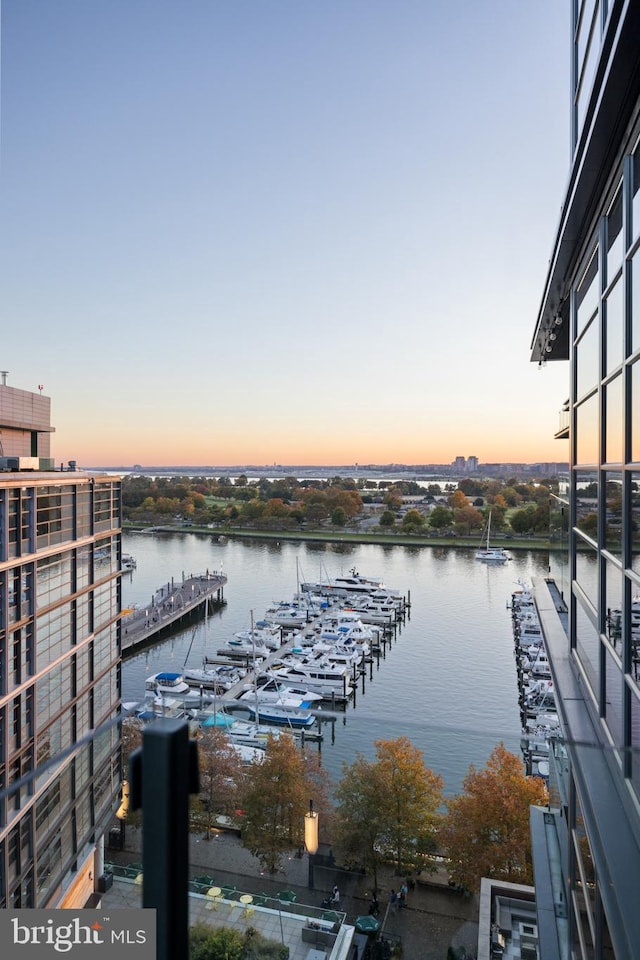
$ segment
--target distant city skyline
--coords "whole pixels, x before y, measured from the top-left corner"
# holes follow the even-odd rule
[[[156,470],[214,473],[218,471],[222,473],[255,473],[259,474],[280,473],[290,474],[296,471],[309,476],[313,470],[328,476],[333,472],[341,471],[355,475],[378,473],[416,473],[445,472],[456,473],[456,461],[449,463],[426,463],[408,464],[392,462],[388,463],[352,464],[257,464],[253,463],[235,464],[199,464],[139,463],[129,464],[117,463],[109,464],[103,463],[81,464],[79,468],[117,470],[143,473]],[[476,470],[458,472],[482,475],[483,470],[489,472],[496,470],[550,468],[555,472],[561,472],[568,469],[568,461],[540,461],[524,462],[500,461],[484,463],[480,462]],[[63,463],[60,467],[64,468],[68,466]]]
[[[2,138],[0,269],[3,368],[11,385],[51,396],[55,459],[83,463],[251,463],[450,462],[466,448],[487,462],[567,460],[568,444],[553,440],[566,390],[567,366],[549,363],[543,371],[530,364],[526,343],[535,321],[568,168],[568,20],[565,3],[515,4],[511,1],[328,0],[324,3],[118,0],[1,0]]]

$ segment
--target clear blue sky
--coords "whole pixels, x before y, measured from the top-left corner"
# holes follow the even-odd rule
[[[55,458],[84,464],[444,462],[472,454],[483,460],[568,460],[567,443],[551,440],[569,384],[566,363],[541,370],[529,362],[529,349],[569,167],[568,102],[569,8],[562,0],[180,0],[1,0],[0,368],[10,370],[9,385],[51,395]]]

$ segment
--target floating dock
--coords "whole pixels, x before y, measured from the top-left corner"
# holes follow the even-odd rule
[[[184,577],[177,583],[173,580],[162,586],[144,607],[129,608],[122,611],[121,630],[121,647],[123,656],[132,654],[141,648],[161,639],[181,625],[211,613],[224,603],[224,587],[228,581],[226,575],[216,571]]]

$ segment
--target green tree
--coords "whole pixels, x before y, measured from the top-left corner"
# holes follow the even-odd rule
[[[422,753],[404,736],[394,740],[375,740],[376,761],[369,761],[359,753],[350,765],[343,764],[343,775],[336,791],[337,806],[334,834],[346,865],[363,867],[373,874],[375,890],[380,863],[393,858],[401,871],[414,858],[416,850],[433,849],[440,817],[438,811],[442,802],[442,778],[425,767]]]
[[[331,521],[334,526],[344,526],[346,521],[346,514],[344,508],[340,506],[335,507],[331,515]]]
[[[449,857],[451,874],[455,881],[472,890],[477,888],[482,877],[528,884],[532,882],[531,846],[529,820],[530,805],[545,805],[548,799],[544,783],[541,779],[526,776],[520,759],[501,743],[494,748],[484,769],[478,771],[472,764],[463,782],[464,792],[447,801],[447,811],[439,838]]]
[[[402,520],[402,529],[407,532],[419,532],[424,529],[425,523],[425,519],[422,513],[416,509],[412,509],[407,511]]]
[[[247,954],[245,936],[239,931],[229,927],[221,927],[213,928],[204,923],[197,923],[189,928],[189,960],[245,960]]]
[[[385,510],[382,514],[379,521],[379,525],[386,528],[390,528],[394,526],[396,518],[395,514],[389,510]]]
[[[268,737],[264,759],[254,762],[247,769],[242,798],[243,819],[242,842],[270,873],[275,873],[285,853],[300,847],[303,841],[304,816],[307,811],[310,798],[318,798],[318,781],[311,776],[304,757],[291,736]],[[323,801],[321,796],[314,805],[322,810]]]
[[[513,531],[518,534],[526,534],[532,531],[534,523],[535,508],[532,504],[527,507],[516,511],[510,516],[510,523]]]
[[[432,510],[429,517],[429,525],[435,530],[439,532],[450,527],[453,522],[453,515],[452,511],[443,506],[439,505]]]

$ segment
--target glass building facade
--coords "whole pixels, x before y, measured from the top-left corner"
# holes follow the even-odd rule
[[[562,895],[539,888],[549,850],[541,820],[534,838],[536,893],[556,925],[555,956],[571,958],[640,957],[640,923],[637,905],[640,883],[640,1],[571,0],[573,20],[571,130],[572,162],[567,190],[532,344],[533,362],[566,361],[569,387],[568,426],[570,477],[551,510],[551,579],[536,583],[535,592],[556,688],[564,739],[555,746],[550,789],[555,834],[559,841]],[[558,606],[566,603],[568,629],[559,625]]]
[[[119,478],[73,472],[0,473],[0,796],[0,907],[85,906],[94,891],[100,871],[102,837],[112,815],[120,783],[119,754],[120,652],[119,648],[121,497]]]

